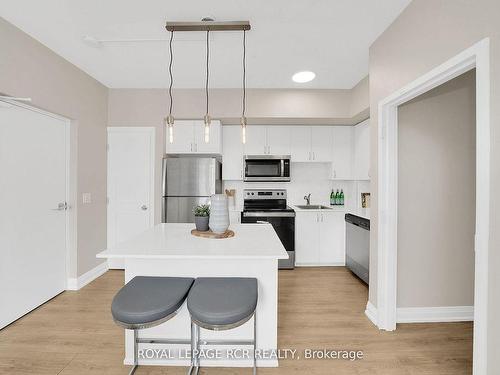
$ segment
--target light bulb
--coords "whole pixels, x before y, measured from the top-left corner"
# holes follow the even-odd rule
[[[168,115],[165,119],[165,125],[166,125],[168,129],[169,143],[173,143],[173,131],[174,119],[172,115]]]
[[[205,143],[209,143],[210,130],[210,126],[211,120],[209,115],[208,114],[204,116],[204,139]]]

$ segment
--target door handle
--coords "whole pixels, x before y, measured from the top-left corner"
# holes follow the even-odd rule
[[[62,202],[58,203],[58,204],[57,208],[54,208],[50,210],[59,211],[63,211],[67,210],[68,207],[67,202]]]
[[[141,208],[141,210],[145,211],[149,208],[145,205],[142,205]]]

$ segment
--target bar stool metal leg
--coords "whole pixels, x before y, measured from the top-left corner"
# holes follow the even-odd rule
[[[129,373],[129,375],[133,375],[135,372],[138,366],[138,342],[137,344],[138,338],[138,331],[139,330],[135,329],[133,331],[134,340],[134,344],[133,348],[134,352],[134,364],[132,368]]]
[[[195,375],[198,375],[199,370],[200,366],[200,328],[196,323],[195,325],[195,335],[196,339],[195,348],[196,352],[195,371]]]
[[[255,375],[257,374],[257,370],[256,359],[257,361],[256,354],[256,319],[256,310],[254,313],[254,323],[253,342],[253,375]]]

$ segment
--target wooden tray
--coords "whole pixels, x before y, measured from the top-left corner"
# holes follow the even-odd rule
[[[206,238],[219,239],[234,237],[235,234],[234,231],[228,229],[225,233],[219,234],[214,233],[210,230],[206,231],[199,231],[195,229],[191,229],[191,234],[194,236]]]

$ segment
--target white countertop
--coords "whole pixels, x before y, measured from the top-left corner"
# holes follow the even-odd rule
[[[348,212],[348,209],[344,206],[331,206],[328,204],[321,204],[311,203],[311,205],[322,205],[329,208],[319,209],[321,208],[315,209],[304,209],[300,208],[295,205],[291,204],[292,205],[288,205],[297,212],[320,212],[318,211],[325,212]]]
[[[272,226],[268,224],[233,224],[229,227],[235,232],[235,237],[224,239],[209,239],[192,236],[190,232],[194,228],[194,224],[186,223],[163,223],[155,226],[128,241],[123,242],[98,254],[97,258],[108,258],[179,259],[186,258],[201,259],[205,258],[216,259],[246,258],[251,259],[287,259],[288,255]]]
[[[345,212],[348,213],[367,219],[370,220],[370,209],[368,208],[358,208],[356,209],[350,209]]]

